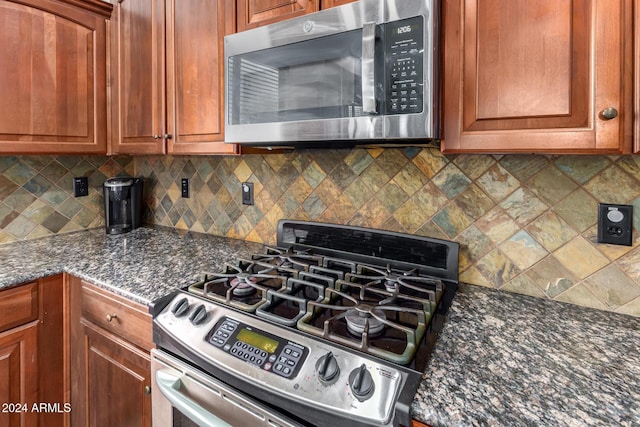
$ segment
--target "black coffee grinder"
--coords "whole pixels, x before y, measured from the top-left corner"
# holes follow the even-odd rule
[[[143,177],[115,177],[107,180],[103,185],[105,209],[105,225],[107,234],[120,234],[128,232],[140,226],[142,222]]]

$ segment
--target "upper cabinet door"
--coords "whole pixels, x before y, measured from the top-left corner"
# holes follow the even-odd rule
[[[237,31],[242,31],[264,25],[284,20],[309,13],[317,11],[319,0],[237,0]]]
[[[333,7],[342,5],[354,2],[358,0],[321,0],[321,9],[327,9]]]
[[[633,111],[637,114],[633,117],[634,153],[640,154],[640,5],[636,0],[634,10],[634,55],[633,53],[634,61],[634,88]]]
[[[106,18],[110,14],[112,6],[102,2],[86,1],[89,11],[48,0],[15,2],[0,0],[0,131],[0,153],[105,153],[107,135],[106,72]]]
[[[501,0],[447,0],[444,4],[444,135],[443,152],[564,152],[569,153],[622,152],[625,148],[624,117],[629,111],[625,94],[625,38],[630,35],[629,20],[624,18],[631,12],[631,2],[627,0],[547,0],[525,1]]]
[[[226,0],[167,0],[167,31],[166,35],[167,57],[166,67],[167,89],[167,126],[170,137],[167,141],[168,153],[235,153],[238,145],[224,143],[224,64],[223,41],[225,35],[233,33],[235,29],[233,9]]]
[[[165,20],[164,9],[164,0],[121,0],[114,3],[111,71],[113,80],[112,85],[112,129],[111,152],[116,153],[141,154],[146,153],[165,153],[165,127],[164,67],[165,56],[164,41]]]

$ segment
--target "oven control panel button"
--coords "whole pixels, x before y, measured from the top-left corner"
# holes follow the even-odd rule
[[[352,370],[349,376],[349,385],[354,396],[361,402],[370,398],[374,391],[374,382],[371,374],[364,363],[358,368]]]
[[[329,385],[335,382],[339,376],[340,370],[339,366],[335,357],[332,352],[328,352],[317,361],[315,368],[320,382],[325,385]]]
[[[194,312],[190,315],[189,319],[191,323],[195,326],[202,324],[207,318],[207,312],[206,308],[204,304],[200,304],[195,308]]]
[[[287,378],[294,378],[301,368],[309,352],[307,348],[296,343],[247,325],[236,320],[225,316],[220,320],[209,334],[207,338],[208,342],[237,358],[247,363],[255,365],[265,371]]]
[[[173,306],[171,310],[173,314],[177,317],[180,317],[184,315],[188,312],[190,307],[188,299],[186,297],[181,299]]]
[[[237,324],[230,322],[223,322],[214,332],[209,339],[209,342],[219,347],[223,347],[225,351],[229,351],[232,347],[227,344],[232,333],[235,331]]]

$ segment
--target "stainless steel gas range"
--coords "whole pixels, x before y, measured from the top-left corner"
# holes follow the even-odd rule
[[[226,265],[222,271],[203,274],[202,280],[157,301],[152,305],[154,341],[158,348],[152,352],[153,388],[153,426],[199,425],[334,426],[348,423],[353,426],[394,426],[411,424],[410,408],[440,325],[457,287],[458,279],[458,244],[449,241],[365,228],[299,221],[281,220],[278,225],[276,246]]]

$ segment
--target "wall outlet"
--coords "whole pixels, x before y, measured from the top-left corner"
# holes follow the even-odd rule
[[[632,236],[633,206],[629,205],[601,204],[600,202],[598,210],[598,230],[597,243],[604,243],[632,246]]]
[[[183,178],[181,182],[181,197],[184,198],[188,198],[190,197],[189,188],[189,179],[187,178]]]
[[[242,185],[242,204],[245,205],[253,205],[254,203],[254,198],[253,189],[254,191],[253,183],[249,182],[243,182]]]
[[[88,196],[89,192],[88,181],[88,177],[73,177],[73,191],[74,197],[81,197]]]

